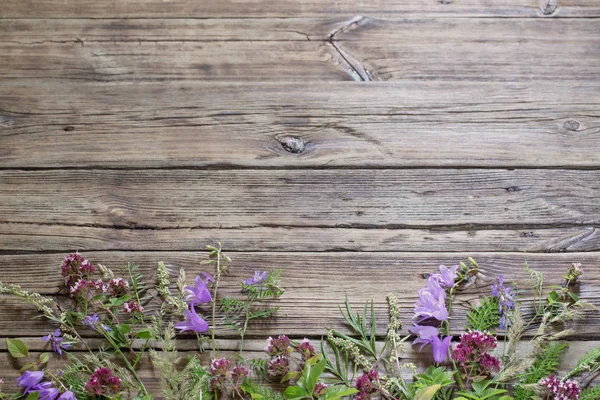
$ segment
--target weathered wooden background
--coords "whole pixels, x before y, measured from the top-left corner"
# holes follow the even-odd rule
[[[379,316],[378,333],[386,332],[386,292],[398,294],[407,327],[423,273],[474,256],[491,277],[501,273],[511,281],[523,281],[523,262],[546,273],[549,282],[558,283],[570,262],[582,262],[586,272],[580,296],[600,306],[600,3],[596,0],[346,0],[341,1],[303,0],[3,0],[0,9],[0,280],[55,295],[61,286],[58,265],[65,254],[78,249],[92,261],[115,267],[128,261],[141,264],[150,273],[158,260],[188,269],[190,276],[201,271],[205,245],[221,241],[234,262],[226,290],[256,269],[283,268],[286,291],[279,318],[251,329],[250,350],[260,351],[264,337],[281,333],[318,339],[326,326],[344,330],[336,308],[347,294],[355,305],[373,297]],[[11,299],[3,299],[0,308],[0,337],[24,337],[36,352],[45,350],[40,337],[50,330],[31,308]],[[574,326],[572,356],[562,364],[565,369],[585,350],[600,344],[600,316]],[[12,378],[19,374],[0,340],[0,373],[13,389]],[[462,296],[468,302],[489,291],[488,282]],[[455,333],[464,321],[465,307],[455,307],[453,319]],[[236,346],[226,332],[221,332],[223,349]],[[421,365],[429,359],[411,351],[407,357]],[[192,351],[194,340],[183,340],[182,349]],[[148,365],[143,372],[157,388]]]

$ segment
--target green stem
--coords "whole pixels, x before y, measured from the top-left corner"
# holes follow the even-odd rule
[[[139,384],[140,385],[140,389],[145,396],[149,395],[143,383],[136,372],[134,367],[133,367],[128,359],[120,349],[119,347],[112,339],[108,334],[104,333],[105,338],[109,341],[115,350],[117,354],[119,354],[125,363],[127,367],[134,377]]]

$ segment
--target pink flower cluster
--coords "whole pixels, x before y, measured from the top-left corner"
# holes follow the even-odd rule
[[[243,366],[238,364],[232,367],[232,362],[224,358],[220,358],[216,359],[213,359],[209,371],[212,376],[210,383],[210,389],[222,392],[226,389],[228,385],[235,391],[238,391],[240,386],[245,378],[249,375],[249,370]]]
[[[297,367],[301,370],[303,368],[306,361],[315,355],[315,349],[305,337],[298,345],[293,346],[290,339],[285,335],[279,335],[277,338],[269,337],[265,349],[266,353],[272,358],[268,363],[268,374],[275,377],[284,375],[290,371],[290,366],[291,356],[295,349],[300,355],[300,362],[296,360]]]
[[[312,346],[307,338],[305,338],[296,346],[296,350],[299,354],[300,353],[302,361],[306,361],[315,355],[315,350],[313,346]]]
[[[125,312],[129,313],[136,312],[143,312],[144,308],[141,305],[134,301],[130,301],[130,302],[125,303],[123,307]]]
[[[500,360],[488,353],[497,347],[497,339],[491,333],[476,331],[469,331],[461,335],[460,342],[452,353],[452,359],[461,365],[464,371],[467,372],[467,381],[471,374],[484,375],[489,375],[500,370]]]
[[[355,387],[358,391],[353,400],[367,400],[371,399],[371,395],[378,392],[380,387],[379,377],[377,371],[372,369],[368,373],[364,373],[357,379],[355,383]]]
[[[266,353],[271,357],[282,356],[289,356],[293,352],[293,348],[291,346],[291,342],[289,338],[285,335],[281,335],[276,338],[269,337],[267,340],[267,345],[265,348]]]
[[[579,385],[577,381],[571,380],[560,381],[555,375],[550,375],[546,378],[542,379],[539,383],[547,388],[554,396],[553,400],[578,400],[581,390]]]
[[[90,274],[95,272],[94,266],[77,252],[67,255],[61,265],[61,274],[65,279],[65,284],[70,287],[81,278],[86,279]]]
[[[112,397],[124,389],[120,379],[112,374],[111,370],[107,368],[99,368],[91,375],[85,386],[86,392],[91,396],[95,395],[108,397]]]

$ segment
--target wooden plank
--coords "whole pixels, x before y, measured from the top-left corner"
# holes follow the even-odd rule
[[[280,307],[277,318],[251,326],[249,337],[261,337],[278,334],[320,336],[326,327],[347,331],[337,307],[347,295],[354,306],[358,307],[373,298],[378,322],[377,331],[379,335],[385,335],[387,316],[386,295],[391,292],[398,296],[402,319],[405,323],[404,332],[409,327],[418,290],[425,285],[424,274],[436,271],[439,264],[453,265],[470,256],[475,258],[485,272],[485,278],[463,293],[453,308],[452,324],[453,332],[458,332],[465,323],[466,306],[490,291],[489,286],[499,274],[525,288],[526,276],[523,266],[526,260],[530,266],[543,272],[548,285],[561,284],[565,270],[573,262],[581,262],[586,272],[579,289],[581,298],[600,306],[600,258],[598,253],[558,253],[554,254],[482,253],[294,253],[265,252],[261,253],[232,253],[233,262],[226,277],[220,285],[221,294],[240,296],[239,282],[259,269],[283,268],[283,285],[287,291],[277,303]],[[28,289],[51,295],[58,293],[63,284],[59,268],[63,254],[0,255],[0,275],[4,283],[17,283]],[[174,270],[184,267],[190,280],[198,273],[209,268],[201,263],[208,256],[201,252],[85,252],[92,263],[101,263],[115,269],[127,262],[139,264],[146,276],[152,276],[157,262],[162,260]],[[32,307],[12,298],[5,298],[0,309],[0,332],[7,336],[42,336],[49,328],[45,321],[35,317],[37,313]],[[593,313],[585,322],[574,324],[575,338],[596,338],[600,323],[600,315]],[[219,336],[226,337],[233,335],[231,331],[219,329]],[[204,308],[199,308],[200,312],[209,312]],[[525,303],[531,298],[525,294]]]
[[[511,81],[576,80],[584,79],[599,80],[600,71],[597,67],[600,61],[600,21],[591,19],[584,24],[574,20],[534,20],[518,19],[502,20],[494,19],[472,20],[384,20],[361,18],[334,37],[341,41],[338,47],[357,71],[366,71],[369,80],[436,79],[488,81],[492,80]],[[577,67],[573,68],[575,59]]]
[[[575,341],[569,343],[568,352],[562,357],[558,370],[558,376],[563,376],[575,366],[577,360],[589,351],[600,346],[600,341]],[[8,393],[19,389],[16,385],[16,377],[20,376],[19,367],[26,363],[11,359],[9,354],[5,352],[0,352],[0,374],[4,379],[3,392]],[[159,384],[158,379],[147,357],[143,357],[139,371],[139,375],[150,392],[159,394]],[[401,362],[415,364],[420,371],[433,363],[428,352],[419,353],[416,348],[406,347],[406,352]],[[244,354],[245,358],[267,358],[263,351],[265,340],[248,340]],[[227,358],[233,361],[237,361],[235,350],[237,343],[230,341],[219,341],[221,351],[219,355]],[[199,353],[191,348],[188,352],[183,350],[180,354],[184,360],[189,356],[198,357],[206,367],[210,361],[210,352]],[[66,358],[60,358],[55,354],[51,354],[50,365],[52,369],[59,368],[67,362]],[[525,352],[530,350],[530,344],[524,342],[518,345],[518,351]],[[40,351],[30,351],[32,357],[39,357]],[[405,378],[411,377],[407,372]],[[0,341],[0,346],[4,344],[4,341]]]
[[[474,252],[500,251],[517,252],[580,252],[600,250],[600,231],[592,226],[565,228],[535,229],[403,229],[306,228],[266,227],[231,229],[213,229],[177,228],[156,230],[138,229],[125,229],[79,226],[13,224],[0,223],[0,252],[65,251],[76,249],[83,251],[122,250],[131,251],[150,250],[173,251],[191,251],[202,250],[206,244],[221,241],[228,251],[302,251],[315,252],[334,251],[441,252],[445,251]]]
[[[186,24],[187,19],[160,25],[156,35],[140,40],[141,32],[153,29],[156,22],[139,21],[125,24],[125,29],[119,29],[123,23],[114,24],[114,20],[94,22],[89,32],[86,25],[69,19],[64,27],[56,24],[42,40],[37,32],[30,39],[27,34],[33,27],[26,28],[18,40],[10,33],[7,40],[0,42],[0,52],[9,54],[0,73],[0,79],[52,79],[86,81],[153,81],[158,80],[265,81],[408,80],[463,80],[488,81],[597,81],[600,76],[597,66],[600,60],[600,22],[596,19],[473,19],[469,18],[381,20],[361,17],[354,17],[345,21],[332,21],[294,20],[287,29],[279,19],[262,19],[259,24],[223,24],[230,33],[222,34],[211,25]],[[202,33],[195,40],[192,35],[196,31],[210,31],[206,42]],[[8,20],[3,30],[18,31],[10,27],[16,22]],[[27,23],[17,20],[18,27]],[[93,39],[87,40],[88,31]],[[256,41],[261,34],[265,38]]]
[[[311,227],[356,227],[419,228],[458,225],[473,225],[492,228],[497,225],[511,224],[530,229],[535,225],[550,228],[552,224],[595,225],[600,223],[600,205],[596,200],[600,195],[600,170],[555,170],[550,173],[544,170],[494,170],[444,169],[378,170],[353,170],[86,170],[0,171],[0,222],[11,223],[81,225],[109,227],[155,229],[170,228],[224,228],[288,226]]]
[[[547,166],[600,167],[600,84],[591,82],[563,82],[507,84],[494,82],[383,82],[366,85],[335,83],[224,84],[218,83],[72,84],[11,82],[0,85],[0,168],[116,167],[120,168],[210,166],[247,167],[448,167],[543,167]]]
[[[159,0],[130,1],[124,2],[116,0],[97,2],[90,0],[6,0],[0,13],[1,18],[28,17],[51,18],[80,17],[93,17],[97,18],[116,17],[124,18],[141,17],[196,17],[200,18],[221,17],[286,17],[332,15],[393,15],[404,16],[408,15],[431,16],[476,16],[495,17],[518,16],[533,17],[554,16],[561,17],[600,16],[600,7],[595,0],[563,0],[548,3],[536,0],[504,0],[491,3],[484,0],[425,2],[418,0],[388,0],[366,1],[347,0],[332,2],[324,2],[317,0],[306,0],[301,2],[292,0],[280,0],[248,1],[230,0],[219,2],[180,0],[166,2]]]

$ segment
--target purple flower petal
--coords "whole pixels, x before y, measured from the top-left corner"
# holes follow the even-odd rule
[[[71,391],[66,391],[60,395],[57,400],[77,400],[73,392]]]
[[[438,336],[434,336],[431,343],[432,345],[433,357],[435,362],[440,363],[444,362],[448,354],[449,349],[451,344],[452,336],[448,336],[441,340]]]
[[[201,276],[197,275],[195,279],[195,286],[187,286],[184,288],[187,293],[186,301],[192,306],[211,302],[212,298],[211,294],[206,285],[206,282],[213,281],[213,278],[209,275],[204,273],[203,276],[205,277],[204,281]]]
[[[29,391],[32,387],[38,384],[44,377],[44,371],[26,371],[23,375],[17,378],[18,385],[26,388],[25,392]]]
[[[200,333],[208,331],[209,327],[207,322],[197,314],[193,306],[192,305],[191,309],[184,312],[185,320],[177,323],[173,326],[177,329],[181,330],[181,332],[190,331],[194,331]]]

